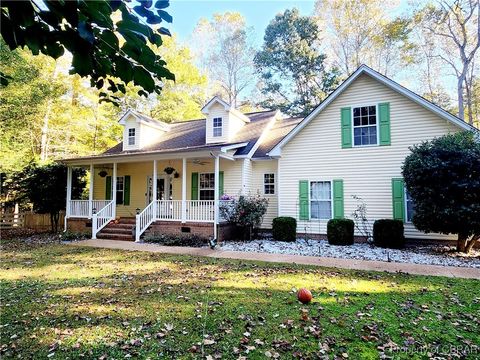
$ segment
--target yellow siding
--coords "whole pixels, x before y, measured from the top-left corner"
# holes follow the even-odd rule
[[[282,155],[279,161],[281,202],[279,211],[281,215],[298,217],[298,180],[324,180],[343,179],[344,185],[345,216],[350,217],[356,206],[356,202],[352,199],[353,194],[362,197],[367,205],[367,214],[369,219],[392,218],[391,178],[401,177],[401,166],[412,145],[460,129],[366,75],[362,75],[342,94],[328,106],[287,144],[282,150]],[[390,102],[391,122],[391,146],[381,146],[341,149],[340,108],[375,103]],[[303,232],[326,233],[326,220],[302,221],[298,222],[298,231]],[[406,224],[406,236],[420,238],[448,238],[437,234],[424,234],[418,231],[410,224]]]
[[[269,202],[268,209],[263,221],[261,227],[266,229],[272,227],[272,219],[278,216],[278,190],[277,167],[277,160],[268,160],[264,161],[252,161],[251,184],[251,194],[259,194],[267,198]],[[276,178],[275,191],[275,195],[264,195],[263,179],[265,173],[274,173]]]
[[[153,176],[153,161],[149,162],[133,163],[121,163],[117,165],[117,176],[122,176],[129,175],[131,178],[130,201],[130,205],[117,205],[117,217],[134,217],[136,212],[136,208],[143,210],[147,203],[146,195],[147,191],[147,182],[148,176]],[[231,195],[236,195],[240,194],[242,177],[241,173],[242,169],[242,161],[232,161],[220,159],[220,171],[224,171],[224,192]],[[173,160],[171,161],[158,161],[158,176],[165,176],[164,169],[168,166],[174,167],[181,176],[178,178],[170,177],[172,182],[172,196],[174,200],[181,200],[182,188],[182,160]],[[203,165],[195,164],[190,160],[187,161],[187,200],[191,199],[191,176],[192,172],[214,172],[214,159],[200,159],[207,163]],[[101,178],[98,174],[103,168],[97,165],[95,169],[94,188],[94,199],[105,199],[106,193],[106,178]],[[107,164],[104,168],[111,177],[113,170],[113,164]]]

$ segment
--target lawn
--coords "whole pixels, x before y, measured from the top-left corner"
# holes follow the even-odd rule
[[[398,358],[457,357],[474,359],[480,357],[480,281],[332,269],[314,267],[188,257],[76,247],[58,244],[22,245],[18,240],[3,241],[1,257],[1,343],[0,354],[2,358],[77,358],[116,359],[133,357],[150,358],[205,358],[209,359],[322,358],[377,359],[383,356]],[[314,301],[307,306],[296,301],[295,289],[306,287],[313,291]]]

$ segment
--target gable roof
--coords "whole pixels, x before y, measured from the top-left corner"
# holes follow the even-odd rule
[[[276,117],[277,111],[270,110],[244,114],[251,120],[244,125],[230,142],[210,144],[206,144],[206,120],[203,119],[179,122],[168,124],[170,130],[162,135],[157,142],[137,150],[123,150],[123,143],[121,142],[98,156],[124,155],[139,154],[149,152],[164,152],[183,151],[209,149],[213,147],[224,147],[230,145],[242,144],[234,155],[244,154],[249,152],[258,140],[269,122],[273,121]]]
[[[281,148],[285,145],[309,123],[324,109],[348,88],[360,75],[365,74],[371,77],[379,82],[404,96],[444,119],[460,127],[465,130],[472,130],[476,131],[478,130],[461,119],[451,114],[440,107],[430,102],[424,98],[389,78],[383,75],[363,64],[339,86],[319,105],[297,125],[266,154],[270,156],[279,156],[281,152]]]
[[[136,122],[141,123],[143,123],[153,127],[156,128],[160,129],[164,131],[168,131],[170,130],[170,126],[166,123],[161,121],[156,120],[141,113],[137,111],[132,109],[128,109],[123,116],[119,119],[118,123],[124,125],[129,116],[133,116],[136,120]]]

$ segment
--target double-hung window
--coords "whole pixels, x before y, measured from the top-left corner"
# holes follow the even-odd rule
[[[201,173],[199,177],[199,200],[214,200],[215,196],[215,184],[214,173]]]
[[[213,118],[213,136],[216,137],[221,137],[223,133],[223,122],[221,117],[215,117],[217,118]]]
[[[274,195],[275,193],[275,174],[273,173],[267,173],[265,174],[264,175],[264,195]]]
[[[311,181],[310,184],[310,213],[312,219],[332,219],[332,185],[330,181]]]
[[[377,132],[377,110],[375,105],[371,106],[353,107],[353,136],[354,146],[378,145]]]
[[[135,128],[131,128],[129,129],[128,130],[128,145],[135,145],[135,132],[136,134]]]
[[[116,203],[119,204],[123,204],[124,200],[124,178],[122,175],[121,177],[117,177],[116,182]]]
[[[406,222],[412,222],[412,220],[414,213],[415,209],[414,208],[414,203],[409,194],[407,190],[405,188],[405,214]]]

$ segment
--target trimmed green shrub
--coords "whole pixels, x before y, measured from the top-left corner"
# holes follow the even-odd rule
[[[273,219],[272,226],[272,234],[274,239],[280,241],[296,241],[296,233],[297,223],[295,218],[291,217],[277,217]]]
[[[400,220],[388,219],[379,219],[374,222],[373,229],[373,234],[374,244],[379,247],[386,248],[399,249],[404,248],[405,244],[404,229],[403,222]]]
[[[334,245],[353,245],[354,241],[354,221],[350,219],[330,219],[327,224],[327,236],[329,244]]]
[[[154,243],[166,246],[179,246],[200,247],[208,245],[208,239],[194,234],[178,234],[178,235],[158,233],[157,231],[152,233],[146,234],[143,240],[148,243]]]

